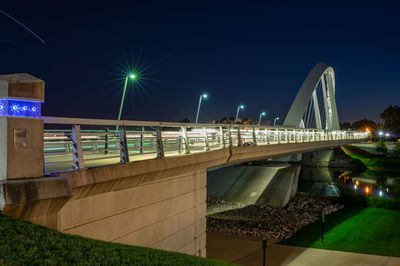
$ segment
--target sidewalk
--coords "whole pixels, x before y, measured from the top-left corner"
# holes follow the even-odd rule
[[[266,253],[267,260],[266,263],[267,266],[292,265],[316,266],[325,265],[323,266],[372,265],[384,265],[391,266],[400,265],[400,258],[346,252],[308,248],[281,245],[272,243],[268,247]],[[261,241],[257,241],[234,238],[212,233],[207,233],[207,257],[231,262],[243,265],[262,265],[262,260],[263,256],[261,248]]]

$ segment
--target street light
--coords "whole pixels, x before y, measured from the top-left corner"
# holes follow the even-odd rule
[[[205,99],[209,96],[205,93],[201,94],[203,95],[200,95],[198,106],[196,118],[195,122],[197,125],[198,121],[198,118],[201,104],[202,100],[203,97]]]
[[[378,132],[379,138],[381,141],[382,135],[385,134],[381,131]]]
[[[260,127],[262,116],[266,116],[266,112],[261,112],[259,118],[259,122],[258,124]]]
[[[244,105],[239,105],[237,108],[236,118],[235,119],[235,123],[236,123],[238,119],[239,111],[240,109],[244,109]]]
[[[134,80],[137,78],[136,74],[132,73],[129,73],[125,78],[125,80],[123,92],[122,98],[119,111],[118,120],[120,120],[122,112],[122,110],[124,102],[126,91],[127,86],[128,82],[129,79]],[[118,131],[118,126],[117,124],[116,130]]]
[[[274,120],[274,127],[276,125],[276,121],[279,120],[279,117],[276,117]]]

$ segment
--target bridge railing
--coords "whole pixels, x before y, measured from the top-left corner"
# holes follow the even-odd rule
[[[250,145],[269,145],[287,143],[356,139],[368,138],[368,132],[338,131],[332,131],[316,129],[305,129],[257,126],[250,125],[214,124],[201,124],[110,120],[49,117],[44,117],[45,126],[44,139],[44,150],[45,172],[55,172],[86,168],[133,161],[191,154],[210,151],[218,149]]]

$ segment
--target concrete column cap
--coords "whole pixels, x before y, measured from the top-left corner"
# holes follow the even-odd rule
[[[25,73],[17,73],[19,74],[14,74],[0,75],[0,99],[9,99],[28,100],[33,101],[44,102],[44,93],[45,83],[44,81],[29,74]]]

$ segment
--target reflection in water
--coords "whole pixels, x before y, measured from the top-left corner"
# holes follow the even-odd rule
[[[398,198],[400,189],[400,172],[394,172],[374,171],[368,170],[361,174],[356,174],[349,171],[341,171],[336,169],[332,169],[324,167],[302,167],[298,187],[298,191],[308,193],[331,196],[340,196],[342,193],[351,191],[356,194],[363,195],[372,195],[380,197],[393,198]]]
[[[300,192],[304,192],[314,194],[333,196],[339,196],[341,195],[340,191],[338,187],[334,181],[333,174],[334,174],[332,170],[326,167],[302,167],[299,181],[298,190]]]

